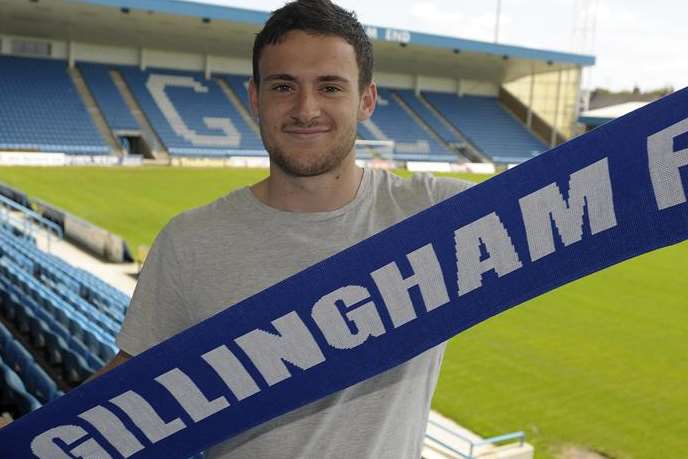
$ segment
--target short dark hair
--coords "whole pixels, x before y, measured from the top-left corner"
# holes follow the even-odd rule
[[[258,86],[260,82],[259,61],[264,46],[280,43],[289,31],[298,30],[317,35],[334,35],[342,38],[350,44],[354,49],[359,72],[359,88],[361,92],[372,82],[374,61],[372,45],[363,27],[353,11],[348,11],[336,5],[329,0],[297,0],[286,4],[281,8],[273,12],[261,31],[257,35],[254,42],[252,59],[254,83]]]

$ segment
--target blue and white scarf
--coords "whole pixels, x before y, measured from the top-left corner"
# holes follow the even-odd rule
[[[37,457],[42,459],[85,458],[184,458],[282,414],[395,367],[477,323],[554,288],[624,260],[688,238],[688,90],[684,89],[560,146],[399,223],[239,303],[135,357],[119,367],[0,430],[0,457],[7,459]]]

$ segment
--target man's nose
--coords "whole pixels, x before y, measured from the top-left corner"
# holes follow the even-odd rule
[[[309,90],[301,90],[298,94],[292,116],[301,123],[308,123],[319,116],[320,116],[320,105],[318,99],[317,94]]]

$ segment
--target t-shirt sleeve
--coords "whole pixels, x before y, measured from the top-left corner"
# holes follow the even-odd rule
[[[192,323],[185,299],[179,259],[172,237],[172,224],[168,224],[161,232],[156,239],[145,261],[121,329],[116,341],[121,350],[131,355],[136,355],[189,327]]]
[[[475,185],[475,183],[466,180],[450,177],[436,177],[430,173],[423,172],[421,173],[414,173],[411,178],[412,182],[416,182],[414,188],[420,188],[425,190],[430,200],[430,206],[445,200]]]
[[[462,192],[475,185],[475,183],[461,179],[449,177],[434,177],[434,184],[433,191],[435,202],[436,203],[443,201],[461,192]]]

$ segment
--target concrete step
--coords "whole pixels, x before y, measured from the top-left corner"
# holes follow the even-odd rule
[[[96,102],[90,90],[86,84],[78,68],[72,67],[67,70],[72,80],[96,127],[102,136],[111,147],[111,151],[119,156],[123,155],[124,151],[115,138]]]
[[[467,159],[476,162],[492,162],[484,154],[465,137],[461,131],[445,118],[443,114],[436,109],[421,93],[417,97],[422,104],[430,111],[434,114],[437,119],[448,129],[456,135],[459,140],[465,144],[468,152]]]
[[[419,117],[411,107],[409,107],[403,99],[393,92],[389,92],[389,93],[406,113],[427,133],[438,143],[445,146],[450,151],[455,153],[459,162],[467,162],[468,160],[452,146],[447,144],[439,135]]]
[[[143,140],[146,144],[152,156],[152,159],[169,161],[169,156],[161,141],[148,121],[143,111],[128,87],[121,74],[115,70],[111,70],[110,75],[118,90],[122,96],[126,104],[140,127]]]

